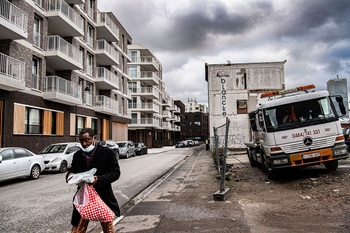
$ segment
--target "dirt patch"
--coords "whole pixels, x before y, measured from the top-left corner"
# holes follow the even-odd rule
[[[232,174],[230,180],[225,183],[225,186],[231,188],[233,192],[231,199],[236,201],[240,204],[246,220],[252,231],[261,233],[268,232],[330,232],[334,233],[343,232],[350,232],[350,225],[349,221],[350,213],[350,160],[340,160],[338,170],[334,172],[328,172],[323,165],[320,165],[298,169],[294,169],[283,171],[278,180],[268,180],[266,175],[261,168],[253,168],[247,163],[241,163],[237,166],[228,167],[227,171]]]

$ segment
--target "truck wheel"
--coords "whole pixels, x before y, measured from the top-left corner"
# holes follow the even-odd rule
[[[275,180],[277,178],[276,173],[276,171],[272,170],[265,155],[266,154],[262,154],[263,164],[263,168],[264,170],[267,174],[269,180]]]
[[[255,167],[259,166],[259,164],[254,158],[253,153],[255,153],[255,151],[251,151],[250,149],[247,149],[247,153],[250,165],[253,167]]]
[[[329,171],[333,171],[337,170],[338,166],[338,160],[333,160],[331,161],[325,162],[324,164],[327,170]]]

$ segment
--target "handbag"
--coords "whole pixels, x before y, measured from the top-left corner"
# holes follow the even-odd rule
[[[108,222],[112,221],[115,217],[114,212],[105,204],[96,191],[92,185],[87,185],[85,182],[78,191],[74,197],[73,204],[76,209],[80,214],[83,219],[101,222]]]

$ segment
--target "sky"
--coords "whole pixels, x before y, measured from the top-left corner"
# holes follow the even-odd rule
[[[326,90],[328,80],[339,77],[348,79],[350,75],[350,0],[197,0],[98,0],[98,9],[103,12],[112,12],[120,22],[132,38],[132,43],[139,43],[150,50],[162,64],[165,89],[174,99],[187,103],[188,99],[194,99],[199,103],[207,105],[207,83],[205,79],[205,63],[213,64],[237,63],[287,61],[284,65],[286,88],[291,88],[302,85],[315,84],[317,90]],[[350,93],[349,84],[348,80],[348,93]]]

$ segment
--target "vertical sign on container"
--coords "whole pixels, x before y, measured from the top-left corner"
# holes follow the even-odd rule
[[[220,99],[221,105],[221,112],[222,116],[226,117],[227,113],[227,107],[226,94],[227,96],[226,87],[226,82],[227,80],[225,78],[230,76],[224,71],[218,71],[216,77],[220,78],[221,94],[221,101]]]

